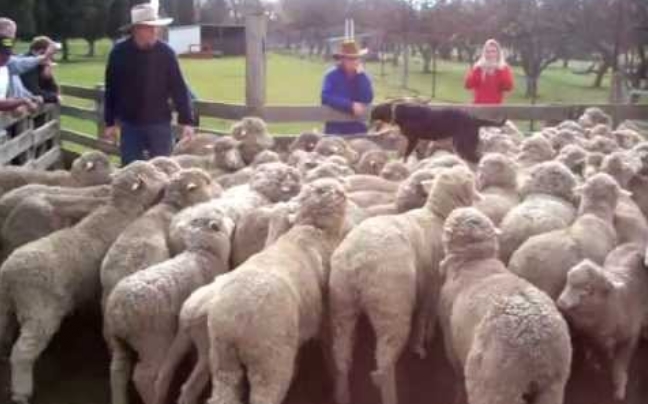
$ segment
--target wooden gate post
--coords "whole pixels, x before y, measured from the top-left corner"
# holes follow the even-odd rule
[[[246,49],[246,99],[247,113],[251,115],[262,117],[266,99],[266,17],[262,6],[251,0],[246,8],[245,23]]]
[[[97,129],[97,137],[98,139],[102,137],[105,130],[104,119],[104,107],[105,103],[104,98],[104,84],[99,84],[95,86],[96,93],[95,96],[95,105]]]

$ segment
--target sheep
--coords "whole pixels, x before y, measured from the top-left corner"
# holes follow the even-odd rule
[[[562,147],[555,160],[563,164],[567,167],[579,178],[584,178],[587,157],[588,153],[581,146],[574,144],[569,144]]]
[[[83,154],[73,162],[70,171],[61,170],[49,171],[36,170],[23,167],[3,167],[0,170],[0,197],[11,190],[29,184],[37,184],[54,185],[72,187],[81,187],[105,184],[110,183],[111,180],[112,166],[108,158],[104,153],[96,151],[91,151]]]
[[[513,403],[562,404],[571,366],[572,350],[568,326],[551,300],[543,293],[526,281],[511,274],[498,258],[497,231],[490,219],[474,208],[460,208],[451,213],[444,225],[442,237],[445,257],[440,267],[444,280],[440,293],[438,312],[448,358],[457,376],[459,394],[456,402],[467,402],[471,404],[509,404]]]
[[[587,258],[602,265],[606,256],[617,244],[617,237],[614,227],[614,213],[620,193],[624,192],[612,177],[604,173],[599,173],[587,180],[578,192],[582,192],[581,200],[578,212],[579,216],[570,227],[533,236],[524,242],[511,256],[509,268],[512,272],[525,279],[549,295],[552,299],[557,299],[565,284],[568,270],[582,260]]]
[[[564,129],[576,132],[583,136],[585,131],[583,127],[577,122],[572,120],[568,120],[561,122],[557,127],[558,131]]]
[[[216,279],[216,292],[209,302],[208,321],[212,383],[212,394],[208,404],[231,404],[240,402],[240,387],[246,375],[250,386],[250,403],[279,404],[283,401],[293,376],[298,349],[307,341],[321,336],[324,319],[324,296],[326,292],[330,256],[341,240],[347,202],[341,182],[330,179],[322,179],[306,185],[299,196],[300,207],[295,220],[295,226],[265,250],[251,258],[235,270]]]
[[[368,153],[372,151],[382,151],[381,147],[373,141],[366,138],[355,138],[357,139],[352,139],[348,141],[349,147],[353,149],[361,157]]]
[[[612,134],[618,145],[622,148],[627,150],[631,149],[643,141],[642,136],[638,132],[631,129],[616,129]]]
[[[648,222],[639,207],[627,193],[622,193],[619,197],[614,217],[614,224],[618,239],[619,244],[632,243],[644,244],[648,242]],[[633,157],[624,152],[615,152],[605,157],[601,166],[601,172],[607,173],[615,179],[622,189],[628,189],[630,182],[638,170],[637,163]]]
[[[593,127],[598,124],[602,124],[610,126],[612,125],[612,118],[599,108],[595,107],[587,108],[578,120],[578,124],[585,129],[589,129]]]
[[[100,271],[100,276],[103,293],[102,302],[105,303],[110,293],[120,280],[127,276],[153,265],[169,259],[171,255],[167,240],[169,226],[174,215],[187,207],[219,197],[222,192],[222,188],[213,182],[207,173],[199,169],[184,169],[171,177],[165,191],[163,199],[125,229],[109,249],[103,260]]]
[[[274,144],[274,140],[268,132],[268,128],[262,119],[255,117],[246,117],[234,124],[231,129],[231,133],[232,137],[240,142],[239,149],[244,162],[247,164],[251,164],[257,154],[264,150],[272,148]]]
[[[311,132],[306,132],[301,134],[292,142],[288,148],[289,152],[293,152],[296,150],[302,150],[306,152],[313,152],[317,144],[323,136],[317,133]]]
[[[389,157],[386,151],[382,150],[372,150],[362,154],[358,163],[355,167],[357,173],[360,174],[379,175],[382,170],[388,161]]]
[[[216,180],[223,188],[230,188],[248,183],[254,172],[254,169],[260,165],[273,162],[280,162],[281,160],[279,156],[276,152],[269,150],[265,150],[256,155],[250,166],[232,173],[219,176]]]
[[[178,326],[178,315],[184,302],[194,290],[209,283],[217,276],[227,272],[230,252],[230,240],[234,225],[231,219],[219,212],[213,211],[206,216],[193,218],[185,235],[186,251],[170,260],[159,263],[127,277],[115,286],[106,303],[104,322],[104,330],[111,353],[111,391],[113,404],[128,404],[128,387],[132,366],[129,349],[133,349],[137,354],[138,359],[133,372],[133,381],[140,396],[145,404],[153,404],[155,396],[154,384],[166,355],[172,345]]]
[[[305,182],[312,182],[318,179],[325,178],[342,178],[354,174],[354,171],[349,167],[327,161],[322,163],[316,167],[311,170],[307,171],[304,177]]]
[[[631,153],[632,156],[637,158],[639,162],[639,171],[633,176],[628,185],[628,189],[632,194],[632,198],[640,208],[645,217],[648,217],[648,147],[648,142],[644,142],[634,147]]]
[[[174,160],[183,168],[201,168],[208,172],[215,178],[228,173],[234,172],[244,167],[245,163],[239,150],[240,142],[230,137],[223,137],[218,139],[214,142],[212,155],[208,156],[183,155],[173,156]]]
[[[327,157],[334,155],[337,155],[345,158],[350,163],[354,163],[358,160],[359,156],[357,152],[351,148],[343,138],[330,136],[321,139],[316,146],[314,152],[320,155]]]
[[[203,215],[203,212],[216,209],[225,212],[236,224],[244,216],[250,213],[257,207],[288,200],[300,192],[301,184],[301,177],[298,171],[294,168],[281,163],[268,163],[257,167],[250,181],[249,185],[231,188],[225,191],[222,197],[214,201],[206,202],[184,210],[175,216],[171,223],[169,233],[169,244],[173,256],[184,250],[184,244],[182,236],[184,228],[194,215]]]
[[[521,149],[511,136],[504,134],[495,132],[493,133],[486,132],[487,134],[481,136],[480,149],[481,147],[482,154],[494,153],[498,153],[510,156],[514,156],[518,154]]]
[[[424,186],[431,188],[425,207],[399,215],[383,216],[368,219],[353,229],[336,250],[331,260],[331,273],[329,283],[329,298],[335,368],[335,397],[338,404],[350,404],[349,377],[357,321],[361,313],[366,314],[376,334],[376,360],[377,368],[372,374],[373,382],[380,390],[383,404],[396,404],[395,365],[410,339],[412,350],[422,357],[426,355],[426,343],[430,341],[435,327],[435,308],[439,282],[437,274],[442,255],[440,232],[445,218],[456,207],[471,205],[478,198],[473,174],[463,165],[441,170],[432,183],[425,181]]]
[[[352,193],[352,192],[369,191],[377,191],[381,192],[394,193],[399,189],[399,182],[390,181],[390,180],[375,176],[369,175],[359,175],[352,175],[344,177],[343,180],[345,184],[347,192]]]
[[[326,160],[326,157],[314,152],[305,152],[301,150],[298,150],[292,153],[291,153],[286,162],[289,165],[297,168],[302,175],[306,174],[310,170],[315,168]]]
[[[586,159],[585,168],[583,174],[584,178],[586,179],[592,176],[598,172],[605,156],[605,154],[598,152],[588,152]]]
[[[100,289],[99,272],[101,261],[111,244],[128,225],[148,208],[158,201],[168,179],[165,175],[146,162],[138,161],[117,172],[112,183],[111,201],[105,206],[100,208],[73,227],[60,230],[46,237],[30,243],[13,252],[0,269],[0,342],[7,334],[13,312],[20,322],[20,335],[11,352],[12,384],[13,400],[18,403],[27,403],[33,392],[33,365],[60,326],[64,317],[79,307],[98,298]]]
[[[409,170],[405,164],[399,161],[391,161],[386,163],[379,175],[383,178],[390,181],[399,182],[405,180],[410,174]]]
[[[501,223],[500,251],[502,262],[507,263],[515,250],[526,240],[531,236],[567,227],[572,223],[576,215],[574,189],[576,185],[576,178],[565,166],[557,162],[550,161],[539,164],[531,169],[527,182],[522,186],[521,193],[523,200],[521,204],[513,208],[504,218]]]
[[[577,146],[581,144],[581,135],[577,132],[563,129],[558,131],[555,135],[550,138],[550,142],[555,152],[559,152],[565,147],[569,145],[575,145]]]
[[[172,155],[189,155],[208,156],[213,154],[214,144],[218,137],[218,136],[211,134],[206,133],[202,134],[197,134],[190,138],[181,139],[175,146],[172,152]]]
[[[413,209],[415,209],[423,207],[428,197],[428,191],[423,184],[425,181],[432,180],[435,175],[435,171],[430,169],[421,169],[414,172],[404,181],[400,184],[396,193],[396,199],[395,204],[396,212],[403,213]]]
[[[523,169],[529,168],[543,162],[553,159],[554,155],[554,150],[550,142],[544,137],[540,135],[534,135],[522,141],[520,153],[519,153],[516,158],[518,166]]]
[[[509,211],[519,204],[520,197],[517,191],[517,180],[514,162],[504,155],[500,154],[491,153],[485,155],[480,161],[477,173],[477,178],[478,188],[484,199],[475,204],[475,207],[490,218],[497,227],[502,220]]]
[[[360,208],[366,208],[371,206],[388,204],[392,204],[395,202],[396,196],[394,193],[383,192],[377,191],[358,191],[360,192],[349,193],[348,198],[353,202]]]
[[[609,154],[618,150],[619,150],[619,147],[615,140],[607,137],[597,135],[592,138],[587,142],[585,143],[585,147],[588,151],[593,152],[600,152],[604,154]]]
[[[614,136],[613,136],[611,127],[609,125],[605,124],[596,124],[596,125],[592,127],[589,131],[589,137],[592,138],[599,136],[614,140]]]
[[[156,168],[164,173],[169,177],[175,173],[181,170],[182,168],[175,160],[169,157],[163,156],[158,156],[148,161]]]
[[[639,342],[642,331],[648,324],[648,274],[643,265],[644,253],[642,245],[632,244],[624,244],[619,246],[609,254],[605,261],[603,268],[591,260],[584,260],[569,270],[565,287],[557,301],[557,305],[574,329],[587,336],[600,348],[604,351],[611,364],[615,398],[620,401],[625,400],[629,366]]]

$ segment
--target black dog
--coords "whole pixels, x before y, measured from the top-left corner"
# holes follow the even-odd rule
[[[411,103],[391,103],[379,104],[373,108],[371,114],[371,121],[374,123],[397,124],[401,132],[409,141],[404,156],[405,160],[412,153],[420,139],[431,140],[439,140],[452,137],[454,148],[463,159],[475,163],[479,162],[479,128],[488,126],[501,127],[506,123],[506,119],[499,122],[478,118],[458,109],[452,108],[446,108],[435,110],[423,105]]]

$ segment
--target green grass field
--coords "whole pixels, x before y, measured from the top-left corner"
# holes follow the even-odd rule
[[[271,53],[268,57],[268,74],[267,103],[277,105],[318,105],[319,93],[323,74],[331,64],[319,59],[301,59],[294,56]],[[186,77],[195,93],[203,100],[243,103],[245,95],[245,62],[243,58],[225,58],[208,60],[182,60],[181,64]],[[557,65],[549,68],[541,77],[538,103],[577,103],[606,101],[608,91],[607,82],[601,90],[592,88],[593,77],[573,74],[570,70]],[[91,87],[101,83],[103,79],[105,60],[111,45],[109,41],[98,42],[96,57],[90,58],[83,56],[88,50],[84,41],[71,41],[71,61],[58,65],[57,74],[58,82]],[[377,101],[393,96],[416,95],[431,97],[432,75],[421,73],[420,59],[413,59],[408,89],[400,88],[400,69],[387,64],[385,74],[381,76],[379,63],[368,63],[367,68],[373,79]],[[463,78],[467,68],[465,64],[441,61],[438,66],[436,102],[469,103],[472,95],[463,88]],[[517,68],[515,72],[516,88],[507,99],[508,103],[530,103],[524,96],[524,76]],[[275,133],[293,133],[312,128],[317,123],[274,125],[270,128]],[[207,119],[205,126],[223,129],[231,123]],[[78,130],[90,130],[87,124],[69,120],[64,123]]]

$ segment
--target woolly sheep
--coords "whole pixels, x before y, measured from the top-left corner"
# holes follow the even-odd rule
[[[300,173],[304,174],[310,170],[315,168],[326,160],[326,157],[316,153],[312,152],[305,152],[301,150],[297,150],[291,153],[286,162],[289,165],[297,168]]]
[[[519,153],[520,149],[513,139],[508,135],[500,133],[490,133],[480,137],[480,147],[483,154],[494,153],[498,153],[513,157]]]
[[[590,177],[597,173],[600,169],[602,162],[605,157],[605,154],[598,152],[588,152],[586,159],[585,169],[583,174],[585,179]]]
[[[81,187],[104,184],[110,183],[112,170],[112,167],[108,158],[104,153],[96,151],[91,151],[83,154],[73,162],[70,171],[61,170],[49,171],[36,170],[24,167],[2,167],[0,170],[0,196],[13,189],[29,184],[37,184],[54,185],[72,187]]]
[[[317,144],[323,136],[317,133],[307,132],[299,135],[290,145],[288,149],[290,152],[294,152],[296,150],[302,150],[306,152],[313,152]]]
[[[617,143],[621,148],[626,149],[631,149],[643,141],[643,139],[639,133],[631,129],[616,129],[612,134]]]
[[[279,156],[276,152],[269,150],[265,150],[256,155],[250,166],[232,173],[221,175],[215,180],[224,188],[230,188],[248,183],[254,173],[254,169],[260,165],[273,162],[280,162],[281,160]]]
[[[615,140],[607,137],[597,135],[585,143],[585,147],[588,151],[593,152],[600,152],[604,154],[608,154],[613,152],[619,150],[619,147]]]
[[[210,363],[212,379],[212,395],[208,404],[229,404],[240,402],[240,386],[246,376],[250,386],[250,402],[257,403],[279,404],[283,401],[293,377],[298,349],[307,341],[321,336],[320,331],[324,322],[324,298],[326,291],[330,255],[341,240],[347,202],[342,185],[336,180],[324,179],[305,186],[299,198],[300,206],[295,226],[265,250],[251,258],[233,272],[217,278],[218,287],[214,296],[209,302],[208,322],[210,347]]]
[[[213,210],[209,215],[192,219],[185,237],[187,250],[170,260],[159,263],[127,277],[115,287],[106,304],[104,322],[104,332],[112,353],[111,370],[112,404],[128,404],[128,385],[132,367],[129,349],[134,349],[138,359],[133,372],[133,381],[140,396],[145,404],[152,404],[155,398],[154,385],[161,367],[176,335],[179,313],[183,303],[194,290],[211,282],[215,277],[227,271],[230,252],[230,239],[234,225],[231,219]]]
[[[399,161],[390,161],[384,166],[380,173],[380,177],[390,181],[399,182],[405,180],[410,174],[409,170],[405,164]]]
[[[254,160],[255,156],[264,150],[272,148],[274,144],[274,139],[270,135],[266,124],[262,119],[255,117],[246,117],[234,124],[231,129],[231,133],[232,137],[240,142],[239,149],[242,157],[246,164],[250,164]]]
[[[168,178],[148,163],[139,161],[133,163],[117,173],[112,183],[111,202],[95,211],[74,227],[61,230],[24,246],[13,252],[0,269],[0,334],[0,342],[7,334],[12,315],[16,314],[20,323],[20,335],[13,347],[11,358],[13,400],[19,403],[27,403],[33,392],[33,365],[60,326],[62,319],[75,309],[98,299],[100,287],[99,272],[101,261],[111,244],[127,226],[150,206],[158,201]]]
[[[213,154],[214,144],[218,137],[216,135],[204,133],[205,134],[197,134],[190,138],[183,138],[176,144],[171,155],[197,155],[208,156]]]
[[[386,151],[382,150],[373,150],[363,153],[358,163],[355,167],[357,173],[360,174],[379,175],[382,170],[388,161],[389,157]]]
[[[583,135],[585,131],[583,127],[577,122],[572,120],[568,120],[561,122],[557,127],[558,131],[564,129],[576,132],[582,135]]]
[[[244,216],[258,207],[287,200],[299,193],[301,186],[301,177],[298,171],[294,168],[281,163],[268,163],[257,167],[248,185],[227,189],[220,199],[203,203],[182,211],[174,217],[171,223],[169,234],[169,239],[172,256],[184,250],[183,236],[184,228],[194,215],[203,215],[204,211],[219,210],[223,212],[236,223]]]
[[[526,240],[532,236],[569,226],[575,218],[576,212],[574,205],[575,198],[574,189],[576,185],[575,176],[562,164],[552,161],[542,163],[532,168],[528,179],[521,189],[522,203],[511,210],[504,218],[501,223],[500,251],[502,260],[507,263],[515,250]]]
[[[526,281],[511,274],[498,258],[498,244],[495,227],[487,217],[474,208],[459,208],[449,215],[443,229],[443,245],[446,256],[441,265],[441,272],[445,279],[440,293],[439,316],[447,354],[457,376],[459,393],[456,402],[467,402],[471,404],[509,404],[513,403],[562,404],[571,366],[572,348],[567,324],[549,298]]]
[[[602,124],[610,126],[612,125],[612,118],[599,108],[595,107],[587,108],[578,120],[578,124],[584,128],[588,129],[593,127],[598,124]]]
[[[345,158],[350,163],[355,163],[359,157],[358,153],[350,147],[344,139],[339,137],[329,136],[321,139],[316,146],[314,152],[320,155],[327,157],[334,155],[337,155]]]
[[[388,204],[392,204],[395,202],[396,196],[394,193],[383,192],[377,191],[358,191],[360,192],[349,193],[348,198],[354,203],[361,208],[366,208],[371,206]]]
[[[589,131],[589,137],[592,138],[599,136],[614,140],[614,136],[612,134],[612,130],[610,126],[606,124],[596,124],[596,125],[592,127]]]
[[[498,226],[502,220],[511,209],[518,205],[520,201],[520,197],[517,191],[517,180],[514,162],[504,155],[500,154],[491,153],[485,155],[480,161],[477,173],[477,181],[478,187],[483,199],[475,204],[475,207],[490,218]]]
[[[569,130],[562,129],[558,131],[555,135],[550,138],[550,142],[555,152],[559,152],[565,147],[569,145],[580,145],[581,141],[580,133]]]
[[[643,148],[648,145],[648,143],[642,143],[634,147],[630,155],[639,160],[639,169],[636,175],[634,175],[628,185],[628,189],[632,194],[632,198],[640,208],[645,217],[648,217],[648,149]]]
[[[641,245],[629,243],[620,245],[607,256],[603,268],[591,260],[584,260],[569,270],[565,287],[556,303],[570,324],[579,332],[590,338],[611,360],[612,369],[611,373],[615,392],[615,398],[620,401],[625,400],[629,366],[638,344],[642,331],[648,324],[648,273],[643,265],[644,251]]]
[[[567,167],[579,178],[584,178],[587,157],[588,153],[581,147],[575,144],[569,144],[564,146],[556,157],[555,160],[563,164]]]
[[[352,139],[348,141],[348,145],[357,152],[360,157],[364,156],[367,153],[373,151],[378,151],[383,150],[376,143],[371,140],[364,138],[355,138],[357,139]]]
[[[207,171],[215,178],[221,175],[239,170],[244,167],[245,163],[239,150],[240,142],[230,137],[221,137],[214,142],[212,155],[208,156],[182,155],[172,157],[184,168],[200,168]]]
[[[344,178],[343,180],[345,184],[347,192],[374,191],[393,193],[397,191],[399,187],[399,183],[388,180],[380,177],[369,175],[352,175]]]
[[[544,137],[540,135],[534,135],[522,141],[520,152],[517,157],[517,163],[522,169],[531,167],[543,162],[551,160],[554,156],[554,150],[550,142]]]
[[[430,169],[421,169],[414,172],[404,181],[399,186],[396,195],[396,200],[395,205],[397,213],[403,213],[413,209],[415,209],[423,207],[428,197],[428,191],[423,184],[425,181],[432,180],[435,175],[435,171]]]
[[[149,160],[152,165],[165,174],[169,177],[183,168],[172,158],[164,156],[159,156]]]
[[[614,214],[619,196],[622,191],[614,179],[605,173],[599,173],[587,180],[580,191],[582,195],[578,212],[579,216],[569,228],[557,230],[533,236],[524,242],[513,254],[510,260],[509,269],[514,273],[527,280],[554,299],[557,299],[565,284],[568,270],[583,259],[589,259],[602,265],[606,256],[617,244],[617,237],[613,224]]]
[[[435,310],[439,281],[437,275],[439,263],[442,257],[440,233],[445,218],[456,207],[472,205],[477,197],[473,174],[462,165],[439,171],[433,182],[425,207],[399,215],[377,217],[368,219],[351,231],[332,256],[329,292],[333,347],[333,354],[336,370],[335,396],[338,404],[350,404],[349,377],[357,322],[360,314],[366,313],[377,337],[375,358],[378,367],[372,374],[373,382],[380,390],[383,404],[396,404],[395,366],[410,338],[412,350],[421,356],[426,354],[426,344],[430,341],[434,331],[436,315]]]
[[[312,182],[318,179],[325,178],[342,178],[354,174],[353,170],[345,166],[338,164],[330,162],[324,162],[311,170],[307,171],[304,177],[304,182]]]
[[[207,173],[199,169],[184,169],[171,177],[165,191],[163,199],[125,229],[109,249],[102,263],[100,273],[103,294],[102,303],[106,301],[110,293],[120,280],[127,276],[153,265],[169,259],[171,254],[168,244],[168,230],[173,216],[183,209],[219,196],[222,192],[222,188],[213,182]]]

